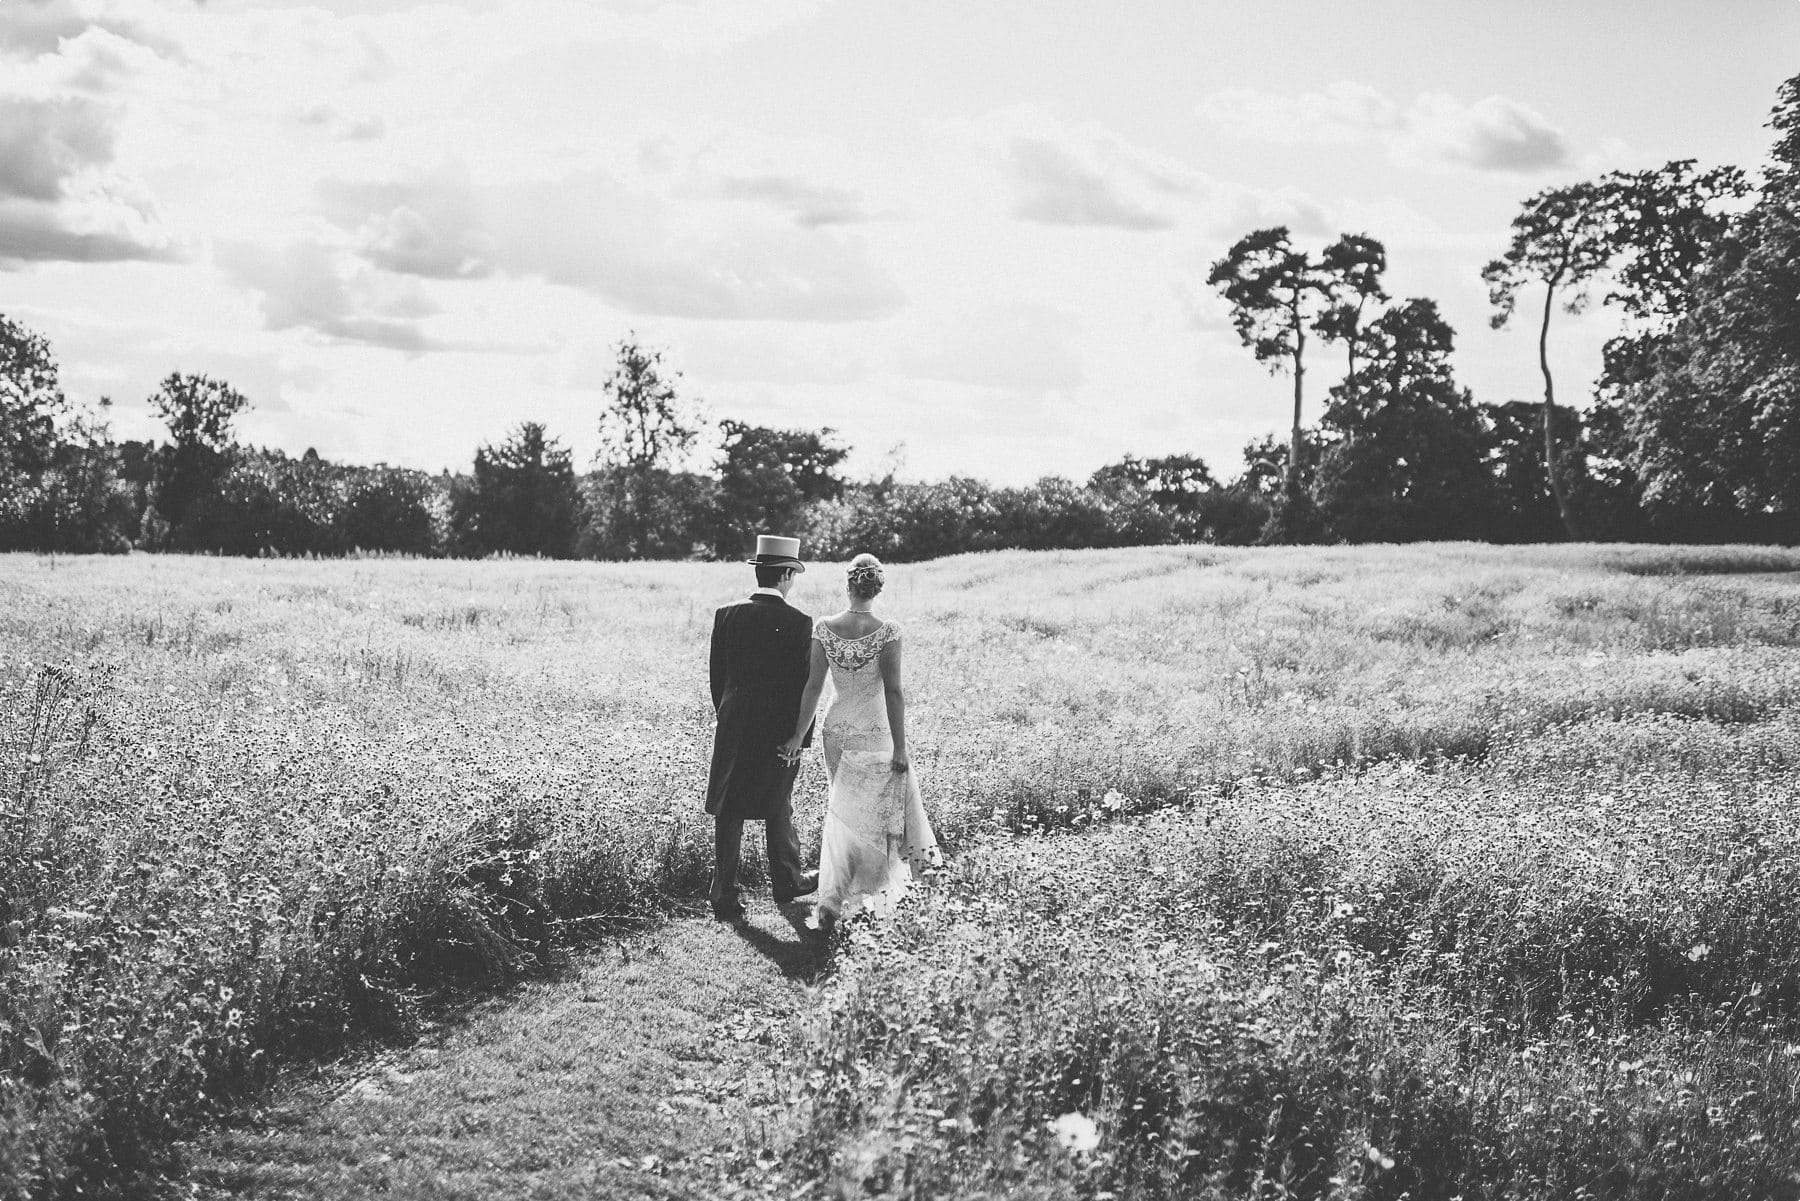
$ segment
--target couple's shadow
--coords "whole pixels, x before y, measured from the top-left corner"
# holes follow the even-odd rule
[[[732,930],[753,948],[771,960],[787,978],[810,984],[826,969],[831,959],[831,940],[820,930],[809,924],[814,906],[803,902],[778,903],[777,908],[792,932],[792,937],[785,937],[743,918],[732,923]]]

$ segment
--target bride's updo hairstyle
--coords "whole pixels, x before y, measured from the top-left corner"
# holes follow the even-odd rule
[[[853,559],[847,573],[847,589],[850,595],[861,600],[871,600],[883,590],[884,576],[882,563],[873,554],[863,553]]]

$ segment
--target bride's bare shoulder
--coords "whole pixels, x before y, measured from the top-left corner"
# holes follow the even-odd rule
[[[884,624],[870,614],[846,609],[821,619],[819,624],[838,637],[847,640],[854,640],[865,637],[874,630],[879,628]]]

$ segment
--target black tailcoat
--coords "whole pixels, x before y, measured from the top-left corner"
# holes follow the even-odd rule
[[[705,810],[716,817],[746,820],[766,820],[773,805],[786,801],[795,769],[778,758],[776,749],[793,735],[810,666],[811,617],[772,594],[755,595],[717,610],[711,642],[710,683],[717,721]]]

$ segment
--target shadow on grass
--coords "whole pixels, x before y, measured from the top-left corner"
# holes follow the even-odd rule
[[[830,959],[829,941],[821,932],[808,925],[807,919],[812,907],[799,901],[777,906],[795,936],[787,938],[746,921],[733,922],[732,930],[754,949],[772,961],[787,978],[811,984],[826,967]]]

